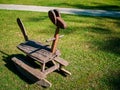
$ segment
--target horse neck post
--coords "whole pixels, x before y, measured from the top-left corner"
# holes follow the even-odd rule
[[[54,35],[55,41],[54,39],[52,43],[51,52],[54,54],[56,52],[58,40],[59,38],[59,27],[57,27]]]

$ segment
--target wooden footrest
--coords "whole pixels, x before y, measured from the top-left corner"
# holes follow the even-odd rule
[[[41,71],[34,68],[30,66],[26,63],[24,63],[24,60],[16,57],[13,57],[12,60],[15,64],[19,71],[25,76],[32,81],[33,81],[37,82],[35,83],[41,86],[47,87],[51,87],[52,84],[44,78],[46,78],[46,75],[41,72]]]
[[[55,57],[54,60],[64,66],[67,66],[69,63],[63,59],[59,57]]]
[[[44,79],[46,77],[40,70],[36,69],[31,66],[30,66],[23,61],[24,60],[16,57],[13,57],[12,60],[20,70],[20,68],[24,70],[22,71],[25,71],[29,73],[33,76],[37,78],[38,79]],[[24,75],[24,72],[23,73]]]

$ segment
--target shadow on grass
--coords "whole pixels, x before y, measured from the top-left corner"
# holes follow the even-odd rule
[[[113,53],[119,55],[120,55],[120,38],[114,38],[114,37],[106,41],[104,45],[102,46],[101,50],[102,50]]]
[[[109,10],[120,10],[120,6],[116,5],[112,5],[102,4],[97,3],[99,4],[96,6],[86,6],[82,4],[72,5],[73,6],[77,8],[90,9],[96,9]]]
[[[50,17],[46,16],[42,16],[40,17],[34,17],[28,18],[28,21],[37,22],[39,22],[40,20],[40,22]]]
[[[87,20],[88,19],[90,18],[91,20],[91,18],[95,19],[99,19],[98,20],[99,23],[99,20],[106,19],[120,20],[120,18],[118,17],[105,17],[95,16],[91,16],[87,15],[89,16],[85,15],[64,15],[62,17],[64,18],[66,22],[70,23],[74,23],[72,22],[77,23],[85,23],[86,25],[90,22],[87,22]],[[99,27],[85,27],[77,26],[79,27],[71,26],[68,24],[67,25],[68,27],[64,30],[62,30],[60,31],[66,34],[70,34],[82,29],[84,29],[82,30],[89,28],[94,30],[90,30],[93,32],[100,33],[110,33],[110,30],[105,29],[107,28]],[[46,24],[49,23],[50,22],[49,29],[53,30],[52,31],[44,30],[39,31],[39,33],[44,33],[48,34],[48,32],[51,34],[53,34],[56,28],[51,22],[49,19],[49,22],[47,21],[43,21],[45,20],[49,18],[48,16],[41,16],[39,17],[33,17],[27,18],[28,23],[30,22],[28,21],[33,22],[42,22],[42,21],[46,22]],[[75,16],[76,17],[85,18],[86,20],[86,22],[85,20],[81,20],[77,18],[78,19],[74,18],[74,17]],[[115,21],[114,23],[119,26],[120,22],[119,21]],[[72,16],[73,16],[73,18],[71,17],[71,19],[70,20],[69,16]],[[44,26],[46,27],[47,25]],[[94,24],[94,21],[93,22]]]
[[[108,29],[103,27],[88,27],[90,32],[92,32],[100,34],[111,34],[112,33],[111,30]]]
[[[111,72],[103,78],[100,80],[102,80],[102,84],[103,83],[108,86],[109,86],[110,90],[120,90],[120,71],[115,71]]]
[[[78,23],[82,25],[82,24],[87,26],[74,26],[74,25],[70,26],[69,24],[67,25],[68,26],[66,29],[66,30],[63,30],[63,33],[65,33],[65,34],[71,34],[71,33],[74,33],[74,32],[79,31],[80,32],[84,30],[84,31],[87,30],[91,32],[94,32],[94,33],[99,33],[99,34],[112,34],[113,32],[112,32],[113,30],[108,28],[108,27],[106,27],[107,26],[102,23],[104,21],[109,23],[109,21],[111,22],[111,19],[112,19],[112,22],[115,26],[120,27],[120,23],[119,20],[120,20],[120,18],[117,17],[84,16],[84,15],[74,15],[75,17],[77,17],[77,19],[75,18],[74,19],[69,19],[73,17],[71,15],[70,18],[68,18],[69,16],[67,17],[67,16],[63,16],[64,18],[68,18],[68,19],[66,19],[67,23],[73,23],[74,24],[74,23]],[[89,25],[89,22],[91,24],[91,23],[95,23],[95,25]],[[78,18],[82,18],[82,20],[78,19]],[[83,20],[83,18],[85,18],[85,20]],[[94,19],[93,21],[91,19]],[[89,20],[88,22],[87,20]],[[108,21],[106,21],[107,19]],[[96,20],[94,21],[94,20]],[[96,22],[96,21],[98,21]],[[99,22],[97,23],[97,22]],[[109,24],[108,25],[109,26]],[[109,20],[108,20],[109,19]],[[90,21],[91,20],[91,21]],[[96,22],[96,23],[95,22]],[[100,23],[101,22],[101,23]]]
[[[33,76],[34,78],[31,77],[31,78],[28,76],[28,78],[22,74],[23,72],[22,73],[18,71],[18,69],[16,68],[16,66],[15,66],[14,62],[11,60],[13,57],[22,58],[23,60],[25,60],[25,63],[27,62],[27,64],[29,64],[30,66],[34,68],[37,68],[37,69],[40,68],[40,65],[37,63],[34,62],[35,60],[29,57],[29,56],[25,56],[23,54],[13,54],[13,55],[9,55],[8,54],[0,50],[0,53],[1,53],[5,55],[3,56],[3,60],[6,64],[4,65],[11,71],[15,74],[20,77],[20,79],[21,79],[27,83],[29,84],[33,84],[40,80]],[[68,75],[65,74],[62,71],[58,71],[57,70],[55,72],[56,72],[62,75],[62,76],[66,77]],[[50,67],[53,66],[53,63],[50,62],[46,64],[47,67]],[[42,86],[43,88],[46,88],[46,87]],[[28,75],[28,74],[25,74],[25,75]],[[29,80],[28,78],[30,78]],[[30,79],[32,79],[31,81]],[[28,62],[30,62],[28,63]],[[26,73],[26,72],[25,72]]]
[[[100,50],[110,53],[115,54],[119,56],[120,54],[120,38],[114,37],[110,37],[110,38],[104,41],[99,41],[101,42],[97,41],[96,41],[92,43],[96,46],[98,46],[98,50]]]
[[[118,5],[112,5],[100,3],[93,2],[91,3],[97,6],[93,6],[93,5],[88,6],[81,4],[72,4],[66,3],[54,4],[56,6],[60,6],[65,5],[66,6],[73,7],[81,9],[97,9],[110,10],[120,10],[120,6]]]
[[[21,73],[18,71],[15,65],[11,60],[12,58],[18,56],[16,57],[24,58],[25,60],[25,56],[21,54],[17,54],[9,55],[6,53],[2,51],[0,51],[0,53],[4,54],[3,59],[3,60],[6,64],[4,65],[11,71],[15,74],[21,78],[19,79],[21,79],[27,83],[30,84],[34,84],[35,82],[36,81],[32,81],[27,78]]]

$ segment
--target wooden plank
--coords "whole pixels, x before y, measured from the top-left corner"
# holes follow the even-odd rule
[[[55,57],[54,60],[64,66],[67,66],[69,63],[63,59],[59,57]]]
[[[56,70],[57,68],[58,70],[60,66],[61,65],[57,64],[53,66],[44,71],[43,73],[46,75]]]
[[[19,67],[24,69],[24,70],[28,72],[35,77],[39,79],[43,79],[47,76],[45,75],[41,72],[41,71],[34,68],[30,66],[23,62],[23,60],[19,58],[15,57],[13,57],[12,60],[16,65],[17,63],[17,67],[18,65]],[[24,73],[24,72],[23,71],[23,73]]]

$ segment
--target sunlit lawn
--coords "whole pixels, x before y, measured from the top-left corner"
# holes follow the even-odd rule
[[[112,10],[120,10],[120,0],[73,0],[75,1],[71,0],[0,0],[0,4],[17,4],[32,5],[44,6],[48,6],[63,7],[75,8],[90,9],[97,9]]]
[[[67,60],[70,64],[66,67],[72,74],[72,76],[64,77],[55,72],[52,73],[48,75],[47,79],[53,84],[51,88],[47,88],[47,90],[119,90],[120,86],[120,25],[120,18],[95,17],[83,16],[71,15],[63,14],[62,16],[65,21],[66,21],[67,25],[68,26],[66,30],[61,30],[60,33],[66,35],[59,42],[58,48],[59,48],[62,53],[61,57]],[[23,53],[18,50],[17,51],[16,45],[24,41],[23,37],[16,22],[16,18],[19,17],[21,18],[27,30],[27,32],[29,36],[29,38],[38,41],[45,42],[45,40],[53,36],[54,30],[55,32],[55,27],[50,21],[47,15],[47,13],[29,12],[19,11],[14,11],[0,10],[0,90],[41,90],[41,89],[45,90],[45,88],[39,87],[37,85],[33,84],[29,84],[29,81],[25,79],[25,77],[21,75],[17,70],[16,72],[15,66],[11,63],[10,58],[13,54],[21,54]]]

